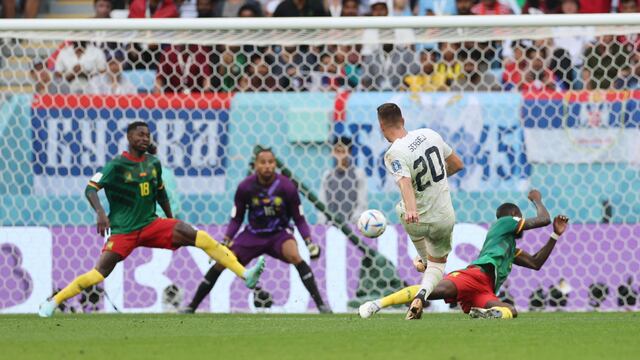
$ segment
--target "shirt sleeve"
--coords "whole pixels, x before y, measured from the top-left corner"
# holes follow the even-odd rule
[[[101,171],[95,173],[90,180],[88,185],[95,188],[99,190],[109,185],[115,176],[114,166],[113,166],[112,162],[108,162]]]
[[[429,129],[429,131],[431,131],[433,135],[431,136],[435,136],[440,144],[441,149],[443,155],[445,159],[450,156],[453,152],[453,150],[451,146],[445,142],[441,135],[437,132]]]
[[[231,215],[231,219],[228,225],[225,233],[225,237],[231,239],[235,236],[239,229],[244,219],[245,214],[247,205],[247,200],[245,195],[247,192],[242,189],[242,183],[238,187],[234,197],[234,205],[232,209]]]
[[[514,223],[514,233],[517,235],[521,233],[524,226],[525,220],[522,218],[517,217],[513,217]]]
[[[442,151],[445,159],[449,157],[453,152],[453,151],[452,147],[443,140],[442,141]]]
[[[386,169],[394,176],[396,182],[404,177],[411,178],[410,169],[404,157],[400,156],[397,152],[390,150],[385,154],[384,160]]]
[[[287,199],[286,203],[288,208],[288,212],[290,216],[291,216],[303,239],[310,238],[311,232],[308,224],[305,218],[300,199],[297,189],[293,183],[291,183],[290,186],[287,186]]]

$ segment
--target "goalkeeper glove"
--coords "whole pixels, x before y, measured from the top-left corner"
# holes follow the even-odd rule
[[[316,259],[320,256],[321,252],[321,249],[319,245],[313,243],[310,239],[306,239],[305,242],[310,255],[311,260],[312,259]]]

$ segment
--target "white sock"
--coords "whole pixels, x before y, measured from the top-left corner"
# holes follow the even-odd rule
[[[428,261],[427,266],[422,278],[420,291],[423,290],[425,291],[424,297],[425,301],[429,295],[443,277],[446,263],[440,263]]]

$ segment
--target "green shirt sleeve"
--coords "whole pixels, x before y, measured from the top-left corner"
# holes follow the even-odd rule
[[[90,179],[89,184],[97,189],[101,189],[107,186],[114,179],[115,175],[114,167],[112,161],[110,161],[99,171]]]

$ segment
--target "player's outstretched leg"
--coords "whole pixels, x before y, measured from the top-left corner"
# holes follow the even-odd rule
[[[197,230],[182,222],[175,225],[173,237],[175,246],[195,246],[206,252],[211,258],[224,267],[229,269],[237,275],[245,280],[245,285],[250,288],[254,288],[257,284],[258,280],[264,269],[265,263],[264,258],[260,257],[254,267],[247,269],[241,264],[231,250],[217,241],[207,233],[201,230]]]
[[[244,276],[245,284],[248,288],[253,289],[255,288],[262,273],[264,269],[265,265],[265,260],[264,256],[260,256],[257,261],[256,265],[252,267],[247,269]]]
[[[426,268],[424,272],[420,288],[414,299],[411,303],[409,310],[406,315],[406,320],[411,320],[420,319],[428,297],[429,297],[433,290],[443,278],[446,261],[446,257],[442,258],[433,258],[429,257]]]
[[[415,297],[421,286],[415,285],[413,286],[406,287],[394,293],[374,301],[367,301],[359,307],[359,314],[361,318],[370,318],[383,308],[395,305],[405,304],[411,301]]]
[[[79,294],[84,289],[102,282],[111,272],[117,263],[122,260],[122,256],[110,251],[104,251],[101,256],[96,267],[88,272],[77,277],[63,289],[51,298],[41,304],[38,313],[42,317],[50,317],[54,314],[55,310],[61,303],[70,298]]]

